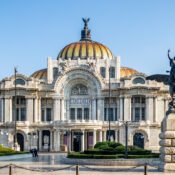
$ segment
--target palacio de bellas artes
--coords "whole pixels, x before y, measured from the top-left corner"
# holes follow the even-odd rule
[[[48,57],[46,68],[33,72],[30,77],[20,73],[15,69],[14,74],[0,81],[0,144],[13,148],[14,146],[14,134],[16,131],[16,143],[19,150],[28,150],[35,148],[42,152],[75,151],[81,151],[93,147],[97,142],[102,141],[111,140],[125,144],[125,126],[127,123],[128,129],[128,145],[134,145],[142,148],[149,149],[155,152],[159,152],[159,135],[161,132],[161,122],[166,114],[171,97],[169,93],[169,84],[168,86],[169,75],[159,74],[147,75],[132,68],[127,67],[127,65],[121,66],[121,60],[120,56],[115,56],[111,50],[103,44],[93,40],[96,36],[91,36],[90,23],[90,18],[83,18],[81,34],[77,42],[68,43],[64,48],[60,48],[57,58]]]

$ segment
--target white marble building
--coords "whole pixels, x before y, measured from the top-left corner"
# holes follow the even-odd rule
[[[167,83],[168,79],[168,75],[153,75],[149,76],[130,68],[120,66],[120,56],[114,56],[108,48],[102,44],[91,40],[90,31],[86,23],[81,33],[81,40],[67,45],[61,50],[56,59],[48,58],[47,68],[35,72],[29,77],[21,74],[17,74],[16,80],[14,75],[3,79],[0,83],[0,144],[13,148],[15,127],[16,122],[17,141],[20,146],[21,150],[28,150],[35,147],[42,151],[60,151],[66,149],[76,151],[91,148],[96,142],[108,140],[109,120],[110,116],[111,130],[111,139],[125,144],[125,122],[129,120],[128,127],[128,145],[136,145],[148,149],[159,150],[159,142],[160,124],[168,107],[169,96]],[[16,81],[16,101],[15,98],[15,81]],[[110,95],[110,104],[109,101],[109,93]],[[109,84],[111,89],[109,92]]]

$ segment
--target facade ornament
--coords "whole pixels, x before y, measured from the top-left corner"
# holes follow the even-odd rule
[[[62,61],[64,62],[59,63],[59,74],[62,74],[65,70],[67,66],[66,62]]]
[[[168,56],[170,63],[170,67],[171,67],[170,71],[167,71],[170,73],[169,82],[168,80],[169,86],[169,91],[171,96],[171,100],[169,104],[170,111],[171,110],[175,110],[175,57],[173,58],[171,58],[169,54],[170,52],[170,50],[168,50]]]

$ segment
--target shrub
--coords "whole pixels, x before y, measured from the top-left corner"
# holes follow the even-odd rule
[[[99,148],[103,146],[108,146],[107,142],[97,142],[94,147],[95,148]]]

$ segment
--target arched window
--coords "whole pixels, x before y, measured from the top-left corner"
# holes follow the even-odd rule
[[[88,95],[88,91],[87,87],[81,84],[78,84],[74,86],[71,90],[71,95]]]
[[[104,67],[100,67],[100,73],[103,78],[107,77],[106,76],[106,68]]]
[[[16,85],[25,85],[25,81],[23,79],[19,78],[15,80],[14,83],[15,84],[16,82]]]
[[[146,106],[145,97],[143,96],[133,96],[131,100],[131,117],[132,121],[139,122],[141,120],[145,120],[145,112]]]
[[[135,133],[133,137],[133,145],[141,148],[144,148],[144,135],[141,133]]]
[[[135,84],[145,84],[145,80],[143,78],[139,77],[138,77],[134,79],[133,79],[132,83]]]
[[[109,72],[110,76],[110,78],[115,78],[115,67],[110,67],[109,71],[110,70]]]

